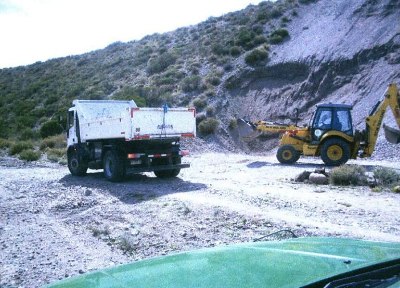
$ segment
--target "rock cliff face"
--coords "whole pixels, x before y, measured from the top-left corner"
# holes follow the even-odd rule
[[[279,119],[281,115],[291,115],[295,108],[300,108],[302,119],[310,119],[315,104],[324,102],[353,104],[353,122],[358,129],[364,128],[364,120],[371,108],[383,95],[389,83],[400,83],[400,2],[393,0],[376,1],[368,0],[320,0],[315,3],[299,6],[297,17],[286,26],[292,36],[282,44],[271,46],[271,59],[265,66],[252,69],[243,68],[235,71],[236,87],[228,91],[224,107],[226,111],[225,115],[233,114],[248,117],[253,120],[260,119]],[[382,143],[381,139],[377,149],[391,147],[385,153],[392,156],[398,154],[394,146]],[[390,111],[384,121],[394,123]]]

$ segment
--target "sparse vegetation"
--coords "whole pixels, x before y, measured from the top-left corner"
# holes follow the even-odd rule
[[[288,37],[289,37],[289,33],[288,30],[284,29],[285,28],[280,28],[271,33],[270,38],[270,42],[273,44],[278,44],[282,42]]]
[[[200,111],[204,109],[207,105],[207,100],[204,98],[197,98],[193,100],[193,106],[197,109],[195,110]]]
[[[378,167],[378,168],[374,170],[374,176],[376,180],[379,185],[387,186],[394,185],[400,185],[400,174],[395,169],[384,167]]]
[[[40,131],[40,135],[44,138],[55,135],[60,134],[62,131],[63,133],[63,128],[58,122],[54,120],[51,120],[46,122],[41,126]]]
[[[268,57],[268,53],[265,49],[261,48],[257,48],[246,54],[245,58],[245,62],[249,65],[254,66],[267,59]]]
[[[40,157],[41,156],[40,152],[37,152],[31,149],[27,149],[22,151],[21,151],[19,155],[19,159],[27,161],[37,161]]]
[[[361,166],[355,165],[343,165],[332,169],[332,170],[330,174],[330,183],[333,185],[349,186],[350,185],[356,186],[357,185],[366,185],[367,183],[367,178],[365,174],[366,170]]]
[[[19,141],[21,142],[17,142],[11,145],[9,152],[10,155],[15,155],[20,153],[25,150],[32,150],[34,147],[32,142],[28,141]]]
[[[215,132],[218,127],[220,123],[219,120],[218,120],[214,118],[206,118],[206,119],[200,122],[198,126],[199,132],[204,135],[207,135],[215,133]]]
[[[10,140],[6,139],[4,139],[0,138],[0,149],[4,149],[9,148],[11,147],[12,143]]]

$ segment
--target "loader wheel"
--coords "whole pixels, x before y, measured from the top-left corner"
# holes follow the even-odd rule
[[[106,152],[103,159],[104,174],[107,179],[108,180],[112,182],[117,182],[122,181],[125,175],[125,165],[123,157],[116,151],[112,150]]]
[[[276,155],[279,162],[285,164],[292,164],[296,162],[300,157],[300,152],[296,150],[293,146],[289,145],[284,145],[278,148],[277,155]]]
[[[75,176],[82,176],[86,175],[87,170],[88,166],[87,162],[82,159],[82,158],[76,150],[74,150],[67,154],[68,160],[68,167],[71,174]]]
[[[350,149],[348,143],[341,139],[335,138],[331,138],[333,139],[329,139],[324,142],[321,148],[321,157],[324,163],[328,166],[338,166],[346,163],[350,157]]]

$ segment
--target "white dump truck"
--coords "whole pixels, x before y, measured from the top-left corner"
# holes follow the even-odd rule
[[[196,137],[196,112],[194,108],[169,108],[165,105],[161,108],[138,108],[134,101],[86,100],[74,100],[73,105],[68,111],[67,147],[68,167],[72,175],[84,176],[88,169],[103,169],[105,177],[112,182],[121,181],[127,173],[154,172],[157,177],[167,178],[177,176],[182,168],[186,168],[191,165],[181,163],[181,158],[189,152],[180,148],[180,137]]]

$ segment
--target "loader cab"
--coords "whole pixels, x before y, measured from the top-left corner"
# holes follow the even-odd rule
[[[352,106],[343,104],[319,104],[317,108],[312,119],[311,128],[311,136],[313,142],[318,142],[325,133],[329,131],[337,131],[342,132],[349,136],[353,136],[353,130],[351,112]]]

